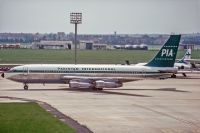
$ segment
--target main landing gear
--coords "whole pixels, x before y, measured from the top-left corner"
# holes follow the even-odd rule
[[[24,90],[28,90],[28,85],[26,84],[24,84]]]
[[[93,89],[92,87],[92,90],[97,91],[102,91],[104,89],[102,88],[98,88],[94,87]]]
[[[186,73],[182,73],[183,76],[186,77],[187,77]]]
[[[171,78],[176,78],[176,75],[174,73],[172,76],[171,74]]]

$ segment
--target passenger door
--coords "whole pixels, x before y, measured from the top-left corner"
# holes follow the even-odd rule
[[[23,72],[24,76],[28,76],[29,72],[29,71],[28,67],[23,67]]]

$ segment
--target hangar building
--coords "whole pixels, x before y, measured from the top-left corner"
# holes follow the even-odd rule
[[[34,42],[32,45],[32,49],[72,49],[72,41],[42,41],[38,42]]]

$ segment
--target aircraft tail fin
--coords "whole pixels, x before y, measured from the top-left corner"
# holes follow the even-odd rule
[[[191,59],[191,49],[186,49],[184,56],[182,57],[183,58],[176,62],[181,63],[186,63],[185,59]]]
[[[185,54],[183,58],[186,59],[191,59],[191,49],[186,49],[186,50]]]
[[[178,49],[181,36],[182,35],[171,35],[169,39],[167,41],[162,47],[155,57],[149,62],[145,65],[147,66],[158,67],[173,67],[174,65],[177,53],[177,51]]]

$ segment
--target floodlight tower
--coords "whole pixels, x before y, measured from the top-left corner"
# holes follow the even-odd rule
[[[74,39],[75,45],[75,64],[77,64],[77,25],[82,23],[82,13],[73,12],[71,13],[70,14],[70,22],[71,24],[75,24],[75,41]]]

